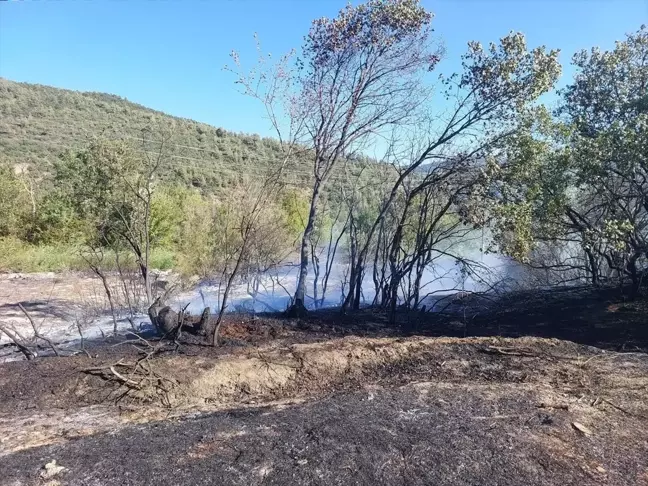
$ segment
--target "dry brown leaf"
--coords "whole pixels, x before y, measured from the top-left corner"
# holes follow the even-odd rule
[[[40,475],[44,480],[50,479],[62,472],[65,468],[61,466],[57,465],[57,460],[53,460],[46,464],[43,468]]]
[[[588,436],[592,435],[592,431],[590,429],[583,425],[578,422],[572,422],[572,426],[577,430],[584,434],[584,435]]]

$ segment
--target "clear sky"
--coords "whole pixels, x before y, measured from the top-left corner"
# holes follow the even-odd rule
[[[222,71],[232,49],[239,51],[244,62],[255,60],[253,34],[257,32],[265,50],[277,55],[300,45],[312,19],[323,16],[334,16],[346,0],[284,0],[140,1],[69,1],[0,2],[0,77],[78,90],[113,93],[149,107],[236,131],[270,134],[268,122],[262,118],[260,106],[237,93],[232,74]],[[446,45],[447,59],[438,67],[445,72],[457,70],[467,42],[474,39],[485,43],[499,38],[512,29],[526,33],[530,47],[543,44],[550,48],[561,48],[565,84],[571,73],[568,62],[575,51],[597,45],[608,49],[626,33],[637,30],[642,23],[648,23],[648,0],[423,0],[424,5],[435,13],[435,31]]]

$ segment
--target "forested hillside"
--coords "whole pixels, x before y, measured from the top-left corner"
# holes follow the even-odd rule
[[[265,209],[274,211],[281,221],[274,221],[273,226],[289,233],[281,250],[284,254],[294,248],[295,235],[303,230],[303,220],[308,209],[308,199],[304,191],[313,175],[307,154],[286,157],[278,140],[251,134],[238,134],[191,120],[167,115],[111,94],[72,91],[41,85],[22,83],[0,78],[0,214],[0,270],[56,270],[68,268],[85,268],[88,264],[79,255],[79,245],[93,235],[102,224],[88,214],[88,201],[97,198],[101,191],[111,192],[125,204],[128,198],[113,186],[116,180],[132,177],[131,182],[153,184],[147,171],[152,161],[159,157],[154,176],[155,196],[150,199],[155,266],[164,268],[182,263],[181,253],[196,256],[184,260],[184,266],[194,273],[204,264],[199,261],[213,250],[207,242],[205,221],[215,217],[223,227],[223,218],[232,217],[231,211],[246,204],[245,197],[253,193],[252,187],[263,186],[269,173],[281,165],[281,187],[265,205]],[[330,177],[345,186],[375,178],[379,165],[364,157],[358,157],[350,164],[340,164]],[[327,200],[340,200],[340,191],[328,191]],[[227,209],[224,214],[213,215],[215,204]],[[94,187],[92,194],[78,193],[78,188]],[[104,148],[112,155],[107,157]]]
[[[77,150],[86,146],[93,137],[130,140],[136,145],[142,143],[142,139],[156,141],[163,135],[172,135],[165,150],[165,177],[179,179],[209,192],[229,185],[243,175],[257,173],[260,166],[276,163],[282,155],[279,144],[271,138],[262,138],[257,135],[238,134],[191,120],[171,116],[128,101],[120,97],[104,93],[80,92],[40,85],[14,82],[0,77],[0,153],[4,161],[15,165],[28,164],[39,170],[47,170],[61,153],[69,149]],[[293,166],[287,170],[287,175],[298,180],[307,177],[308,168]]]

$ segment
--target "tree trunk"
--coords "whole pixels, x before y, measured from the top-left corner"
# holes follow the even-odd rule
[[[355,291],[353,299],[352,308],[354,310],[359,310],[362,293],[362,285],[364,278],[364,261],[359,257],[356,263],[355,274]]]
[[[634,299],[638,295],[640,287],[640,282],[639,273],[637,269],[636,263],[642,253],[636,252],[632,254],[628,260],[626,267],[627,271],[630,276],[632,285],[631,288],[631,298]]]
[[[321,297],[319,303],[319,307],[323,306],[327,290],[329,278],[333,267],[338,246],[340,241],[342,237],[346,231],[346,225],[341,231],[336,240],[334,244],[333,243],[333,227],[331,230],[327,252],[327,258],[325,266],[325,271],[322,283],[322,290]]]
[[[351,217],[350,222],[349,240],[350,252],[350,268],[348,284],[349,282],[349,289],[344,299],[341,311],[345,313],[349,305],[354,309],[356,290],[356,285],[358,277],[359,266],[357,264],[357,229],[354,222],[353,217]]]
[[[97,268],[96,272],[99,276],[102,281],[103,286],[108,300],[111,312],[111,315],[113,323],[113,332],[116,337],[118,330],[118,328],[116,317],[114,303],[112,298],[112,294],[109,287],[107,280],[104,274]]]
[[[396,316],[398,300],[398,286],[400,279],[394,275],[390,278],[389,295],[389,322],[391,326],[395,325],[396,321]]]
[[[140,261],[139,267],[140,265],[140,271],[144,281],[145,291],[148,305],[151,305],[153,298],[152,288],[150,280],[150,275],[148,267],[149,266]]]
[[[311,254],[313,262],[313,300],[315,308],[319,307],[318,306],[318,284],[320,272],[320,266],[319,259],[316,254],[316,249],[311,244]]]
[[[228,302],[229,295],[235,278],[238,274],[239,269],[242,261],[245,248],[242,248],[238,256],[237,260],[233,269],[227,280],[221,304],[221,307],[218,314],[212,336],[212,346],[219,346],[219,334],[223,319],[223,318]],[[247,232],[246,232],[243,245],[245,245],[247,241]]]
[[[591,282],[593,286],[599,286],[599,269],[597,263],[593,254],[591,250],[585,249],[585,251],[589,264],[590,276]]]
[[[308,219],[301,242],[300,265],[298,280],[296,290],[291,308],[289,309],[288,314],[297,316],[302,315],[306,312],[305,300],[306,290],[306,281],[308,274],[308,270],[310,254],[310,241],[314,228],[317,211],[317,205],[320,193],[321,180],[317,178],[314,183]]]

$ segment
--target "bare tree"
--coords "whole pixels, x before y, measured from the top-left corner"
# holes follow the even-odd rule
[[[387,196],[382,202],[377,216],[370,229],[366,244],[357,252],[356,273],[350,276],[349,287],[343,306],[355,308],[359,305],[357,297],[373,236],[383,223],[395,200],[402,195],[405,182],[411,181],[406,198],[410,200],[432,186],[447,184],[451,178],[477,164],[483,166],[486,155],[503,139],[514,134],[518,128],[519,118],[537,97],[551,88],[560,72],[556,51],[546,52],[542,47],[527,52],[525,39],[520,33],[512,33],[500,40],[500,45],[491,44],[487,51],[479,43],[469,43],[469,53],[464,56],[464,74],[440,79],[445,87],[444,93],[447,110],[439,115],[430,115],[430,120],[410,141],[400,142],[404,149],[391,151],[391,157],[399,174]],[[406,215],[402,212],[397,229],[405,223]],[[397,244],[401,236],[395,233],[393,243]],[[426,166],[425,175],[421,177],[421,168]],[[391,251],[399,250],[392,245]],[[455,201],[449,200],[451,206]]]
[[[22,304],[18,302],[17,306],[27,319],[31,327],[32,335],[25,337],[14,327],[8,324],[0,322],[0,332],[5,334],[24,356],[28,360],[32,360],[38,357],[38,351],[32,348],[38,348],[38,342],[42,341],[51,349],[55,356],[60,356],[61,354],[57,346],[51,339],[41,332],[42,320],[40,324],[36,323],[32,316]]]
[[[32,360],[37,357],[37,353],[31,349],[27,341],[19,332],[8,325],[8,324],[0,322],[0,331],[3,332],[25,357],[28,360]]]
[[[263,272],[277,265],[285,251],[286,234],[281,232],[281,215],[274,202],[277,193],[283,189],[282,167],[270,169],[269,174],[258,184],[250,182],[230,192],[227,199],[217,208],[214,229],[215,246],[214,251],[215,262],[220,274],[220,308],[215,321],[212,333],[212,344],[219,345],[219,334],[224,314],[228,308],[230,294],[237,279],[246,274]]]
[[[18,303],[17,305],[21,311],[25,316],[28,320],[32,328],[33,334],[35,339],[44,341],[53,352],[57,356],[61,356],[58,349],[52,340],[40,332],[40,326],[38,326],[32,317],[22,304]]]
[[[309,145],[312,149],[313,184],[308,218],[301,245],[300,269],[292,311],[298,314],[305,311],[305,288],[310,260],[309,243],[317,219],[319,199],[335,167],[344,157],[371,138],[395,125],[407,123],[420,103],[425,91],[421,83],[421,74],[431,69],[439,59],[438,52],[431,52],[429,45],[430,26],[432,15],[412,0],[395,0],[389,1],[371,0],[356,7],[348,6],[333,19],[319,19],[314,21],[303,49],[306,65],[305,73],[300,77],[303,104],[299,111],[304,116]]]
[[[313,263],[313,300],[315,308],[323,306],[325,300],[329,282],[340,243],[347,232],[349,223],[349,218],[344,215],[344,206],[338,203],[334,218],[330,222],[324,247],[321,247],[320,242],[321,232],[317,232],[317,239],[311,241],[311,251]],[[324,265],[322,274],[321,261],[322,256],[324,256]]]
[[[152,276],[150,271],[151,235],[151,207],[160,169],[165,157],[167,145],[173,134],[163,134],[160,138],[157,149],[153,151],[148,150],[148,141],[143,137],[140,163],[135,177],[121,176],[121,182],[124,190],[123,196],[125,204],[116,204],[114,210],[121,224],[115,226],[116,231],[126,243],[132,252],[142,277],[148,305],[152,305],[154,298],[152,284]]]
[[[314,21],[302,49],[302,58],[298,64],[299,72],[292,77],[289,117],[291,125],[304,128],[297,139],[308,151],[308,156],[312,162],[312,182],[309,212],[300,247],[300,269],[291,311],[298,314],[305,312],[306,281],[312,256],[310,244],[318,216],[320,199],[337,164],[356,149],[391,126],[408,122],[426,93],[421,81],[421,75],[433,68],[440,58],[438,52],[430,50],[431,16],[416,0],[370,0],[364,4],[346,7],[333,19],[322,18]]]
[[[101,281],[110,309],[113,326],[113,332],[116,337],[118,329],[116,310],[113,294],[109,283],[104,264],[105,256],[105,252],[103,247],[98,247],[90,246],[88,253],[82,253],[82,256],[89,267],[92,271]]]

